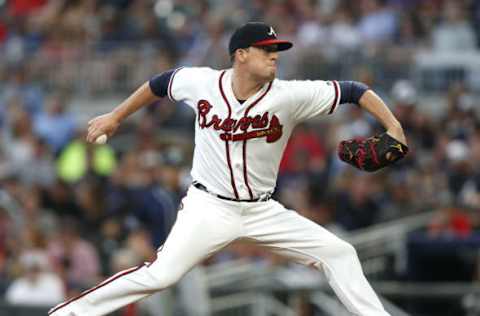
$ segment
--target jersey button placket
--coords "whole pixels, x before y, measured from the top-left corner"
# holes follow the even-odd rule
[[[238,180],[239,195],[242,197],[245,191],[245,186],[243,182],[243,166],[242,162],[238,161],[237,160],[234,164],[234,172]]]

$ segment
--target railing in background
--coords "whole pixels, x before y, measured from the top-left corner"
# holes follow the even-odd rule
[[[480,52],[476,51],[456,52],[452,53],[424,51],[420,51],[415,55],[414,66],[412,76],[420,89],[432,93],[443,93],[448,90],[448,87],[459,82],[464,82],[468,88],[473,91],[480,92]]]
[[[376,89],[389,92],[392,85],[398,79],[410,79],[415,82],[420,92],[427,94],[443,92],[455,82],[461,81],[474,91],[480,92],[480,53],[476,51],[469,53],[438,53],[430,51],[406,52],[399,48],[391,47],[372,52],[358,51],[348,53],[326,52],[321,47],[297,48],[294,54],[283,55],[279,62],[279,73],[288,77],[317,79],[364,80],[372,79]],[[123,42],[106,44],[101,47],[91,45],[77,46],[67,43],[53,49],[47,49],[33,53],[18,64],[25,66],[30,73],[29,77],[49,90],[65,89],[79,96],[88,97],[111,95],[125,95],[156,73],[174,67],[156,42]],[[8,76],[13,69],[8,59],[0,53],[0,68]],[[205,60],[205,65],[229,65],[227,55],[224,60]],[[115,47],[115,49],[103,49],[106,47]]]
[[[23,306],[11,305],[3,301],[0,301],[0,316],[32,316],[47,315],[49,308],[43,307],[31,307]]]
[[[87,97],[93,97],[117,95],[124,95],[129,92],[157,72],[164,70],[169,66],[161,49],[155,48],[158,43],[152,42],[118,42],[100,47],[96,45],[75,45],[71,43],[64,43],[53,48],[47,48],[31,53],[22,60],[11,63],[4,55],[0,54],[0,70],[7,79],[20,69],[26,73],[27,82],[34,82],[49,91],[58,91],[65,90],[71,92],[76,96]],[[115,49],[103,49],[107,46]]]
[[[252,306],[257,306],[257,310],[272,311],[273,302],[277,304],[284,304],[294,310],[298,301],[305,300],[315,305],[327,315],[348,315],[345,309],[331,292],[323,275],[310,269],[293,269],[289,267],[273,267],[261,265],[243,260],[238,260],[207,267],[208,282],[212,295],[212,309],[216,316],[228,315],[230,303],[247,310]],[[393,254],[400,262],[403,256],[403,247],[407,234],[425,226],[431,219],[435,212],[425,212],[394,221],[371,227],[342,237],[352,243],[356,248],[360,258],[364,260],[363,265],[365,273],[373,279],[387,268],[384,256]],[[408,314],[400,308],[387,300],[386,307],[394,316],[407,316]],[[275,294],[288,297],[281,303]],[[272,303],[265,305],[265,300],[257,299],[260,297],[267,298]],[[238,300],[241,293],[246,295],[240,296],[243,300]],[[382,283],[384,289],[387,283]],[[257,315],[269,315],[268,313]]]

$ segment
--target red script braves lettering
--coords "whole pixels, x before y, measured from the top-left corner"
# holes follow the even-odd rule
[[[266,137],[266,142],[271,143],[277,141],[282,135],[282,126],[277,116],[273,115],[269,118],[269,112],[266,112],[262,115],[258,114],[254,116],[245,116],[239,119],[233,119],[229,117],[225,118],[221,118],[216,114],[212,115],[209,120],[207,116],[213,106],[206,100],[201,99],[197,104],[198,114],[198,120],[199,126],[203,129],[213,127],[213,129],[222,131],[225,133],[220,134],[220,138],[225,141],[241,141],[253,138]],[[254,130],[246,132],[251,126]],[[240,129],[241,132],[237,133]]]

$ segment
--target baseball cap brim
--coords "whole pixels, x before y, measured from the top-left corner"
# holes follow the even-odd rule
[[[266,39],[268,40],[264,40],[253,43],[252,46],[262,46],[277,45],[277,51],[282,51],[290,49],[293,45],[291,42],[283,40],[273,39]]]

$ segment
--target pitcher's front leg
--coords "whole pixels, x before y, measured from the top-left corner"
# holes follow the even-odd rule
[[[219,250],[238,237],[241,233],[241,226],[235,213],[215,201],[207,199],[201,194],[189,192],[184,201],[184,209],[178,213],[177,220],[162,249],[158,252],[156,261],[120,272],[91,289],[84,292],[77,297],[56,306],[49,312],[49,316],[102,316],[129,304],[144,298],[156,292],[164,289],[174,284],[195,265],[214,252]]]

